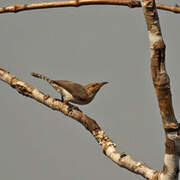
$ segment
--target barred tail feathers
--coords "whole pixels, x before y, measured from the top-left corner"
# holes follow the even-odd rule
[[[45,76],[44,75],[32,72],[31,75],[37,78],[45,80],[49,83],[52,83],[52,80]]]

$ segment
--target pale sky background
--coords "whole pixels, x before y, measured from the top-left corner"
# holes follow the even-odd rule
[[[144,17],[141,8],[131,9],[120,6],[109,6],[84,6],[77,8],[69,7],[21,12],[17,14],[0,14],[0,22],[1,26],[0,35],[0,66],[9,71],[21,79],[44,92],[58,98],[58,94],[44,81],[36,79],[30,76],[31,71],[44,74],[53,79],[70,80],[84,84],[94,81],[109,81],[110,83],[104,86],[91,104],[80,107],[86,114],[95,119],[101,127],[113,140],[120,152],[125,152],[138,161],[143,161],[148,165],[158,170],[163,168],[164,144],[164,134],[156,98],[151,78],[150,67],[149,44]],[[5,83],[0,82],[0,112],[1,116],[0,123],[0,180],[85,180],[100,179],[107,180],[111,179],[132,180],[138,180],[143,178],[117,166],[103,154],[102,150],[93,137],[82,125],[59,112],[50,109],[34,100],[20,95]],[[180,64],[179,57],[180,35],[180,15],[159,10],[160,21],[164,39],[167,47],[166,56],[166,66],[171,79],[171,84],[173,96],[173,101],[176,117],[180,117],[180,80]],[[33,0],[0,0],[0,8],[15,3],[24,3],[41,2]],[[171,5],[179,1],[169,1]]]

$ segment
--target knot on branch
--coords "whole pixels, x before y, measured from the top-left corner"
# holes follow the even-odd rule
[[[134,8],[135,7],[137,2],[133,0],[130,0],[128,3],[128,7],[130,8]]]
[[[148,9],[152,11],[154,8],[155,4],[154,0],[153,1],[151,0],[142,0],[143,6]]]
[[[4,7],[5,11],[10,12],[15,12],[16,13],[21,10],[26,6],[22,4],[14,4],[16,5],[5,7],[5,9]]]
[[[96,138],[99,144],[103,146],[103,152],[105,153],[108,147],[113,146],[115,149],[116,145],[104,132],[105,131],[100,130],[98,131],[93,131],[93,134]]]
[[[79,7],[80,3],[79,5],[79,0],[75,0],[76,4],[76,7]]]
[[[180,123],[174,122],[171,122],[164,124],[164,128],[166,132],[179,132],[180,130]],[[171,119],[174,121],[177,119],[174,120],[174,118]]]
[[[163,90],[170,89],[170,79],[167,73],[163,73],[161,74],[156,78],[154,80],[154,86],[160,90]]]
[[[31,97],[32,95],[32,89],[31,88],[29,89],[26,87],[20,84],[16,84],[15,87],[17,91],[21,94],[25,96],[27,96]]]

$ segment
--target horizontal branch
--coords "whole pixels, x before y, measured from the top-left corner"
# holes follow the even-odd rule
[[[38,3],[26,4],[17,4],[1,8],[0,9],[0,13],[16,13],[21,11],[39,9],[48,8],[67,7],[77,7],[87,5],[116,5],[127,6],[131,8],[141,7],[141,3],[140,1],[132,0],[71,0],[69,1],[65,1],[47,2]],[[178,5],[172,6],[167,5],[163,4],[157,4],[157,8],[159,9],[168,11],[176,13],[180,13],[180,8]]]
[[[137,162],[133,160],[130,156],[125,154],[126,153],[119,153],[116,148],[116,146],[114,143],[105,133],[99,126],[96,122],[96,121],[89,117],[79,110],[72,105],[63,103],[59,100],[53,98],[46,94],[41,93],[38,89],[34,88],[28,84],[20,80],[5,70],[1,68],[0,69],[0,80],[1,80],[7,83],[14,88],[21,94],[28,97],[32,98],[41,103],[54,110],[57,110],[74,119],[81,123],[86,129],[90,131],[97,141],[102,147],[104,154],[117,164],[122,167],[127,169],[148,179],[153,179],[158,176],[159,172],[159,171],[154,170],[145,165],[143,162]]]

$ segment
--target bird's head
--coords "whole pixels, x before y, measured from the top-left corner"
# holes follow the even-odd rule
[[[94,97],[98,91],[99,91],[102,86],[108,83],[109,82],[94,82],[92,83],[91,83],[86,86],[85,87],[89,93],[89,95],[92,95]]]

